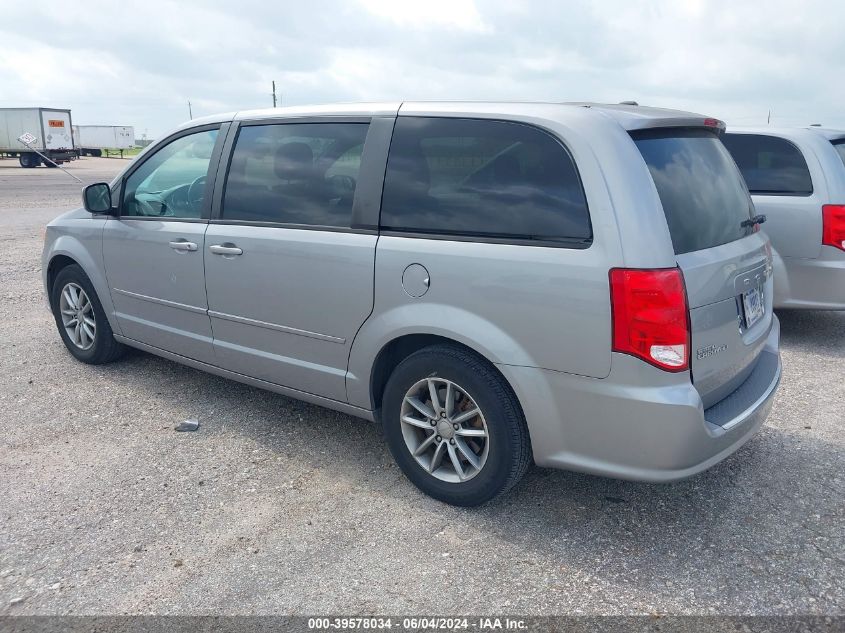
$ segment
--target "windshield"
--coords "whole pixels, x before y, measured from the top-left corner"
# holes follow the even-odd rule
[[[670,129],[635,132],[632,136],[650,171],[662,204],[676,255],[713,247],[737,240],[750,234],[752,227],[741,225],[753,215],[753,204],[742,177],[730,155],[715,133],[705,130]]]

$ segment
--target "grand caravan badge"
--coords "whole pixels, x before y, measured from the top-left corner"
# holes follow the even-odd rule
[[[698,349],[696,352],[696,356],[698,360],[702,360],[713,356],[726,350],[727,350],[728,346],[726,343],[721,345],[712,345],[702,348]]]

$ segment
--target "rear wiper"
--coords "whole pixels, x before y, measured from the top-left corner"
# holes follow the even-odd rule
[[[756,225],[762,224],[767,220],[766,215],[757,215],[750,218],[741,222],[741,227],[743,228],[752,227]]]

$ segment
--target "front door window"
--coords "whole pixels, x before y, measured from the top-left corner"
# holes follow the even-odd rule
[[[199,219],[202,215],[203,202],[206,196],[207,173],[218,131],[208,130],[180,137],[159,150],[130,175],[125,184],[121,212],[121,217],[150,217],[172,219]]]

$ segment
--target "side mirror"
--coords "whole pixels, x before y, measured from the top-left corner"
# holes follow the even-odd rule
[[[85,187],[83,194],[84,209],[93,214],[108,214],[112,211],[111,196],[111,191],[108,183],[97,183]]]

